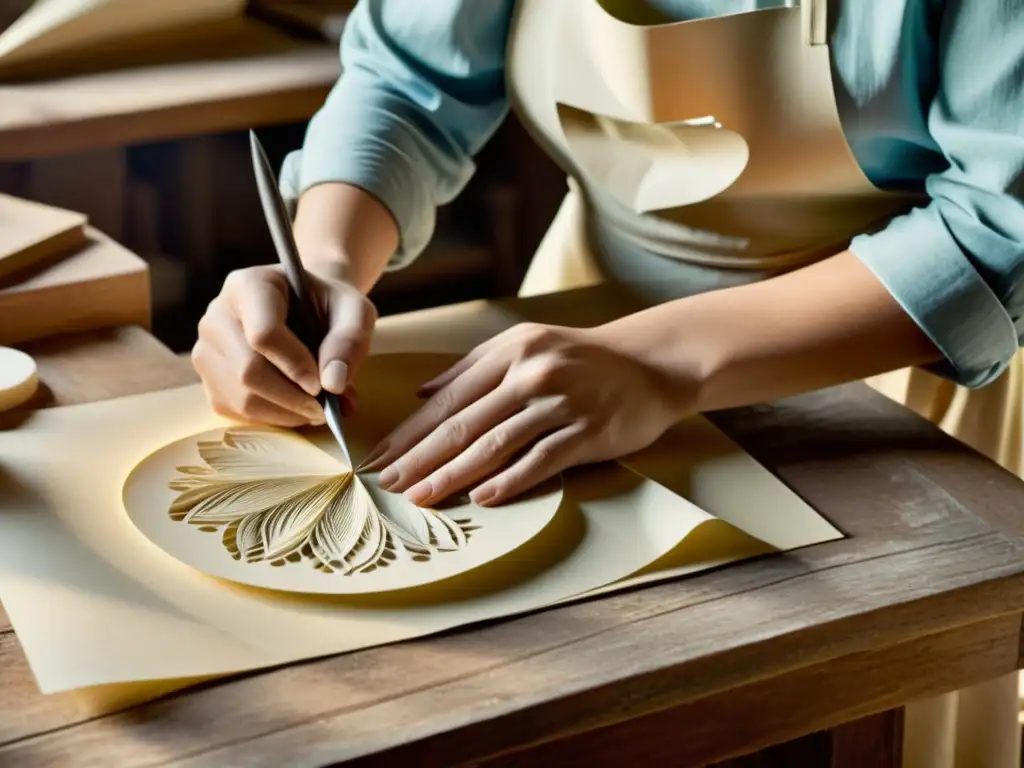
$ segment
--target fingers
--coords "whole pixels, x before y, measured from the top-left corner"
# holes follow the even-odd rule
[[[221,350],[229,366],[236,372],[240,383],[244,389],[281,408],[303,416],[309,423],[324,423],[324,414],[322,408],[315,398],[296,386],[292,380],[288,379],[260,353],[249,346],[240,325],[226,320],[224,324],[228,332]]]
[[[323,424],[323,419],[322,415],[315,420],[281,407],[265,399],[254,393],[250,392],[243,397],[239,410],[230,415],[234,418],[256,424],[274,425],[283,427],[296,428],[311,423]]]
[[[287,326],[290,289],[281,270],[274,267],[256,267],[233,272],[200,321],[199,336],[192,358],[210,399],[217,410],[236,417],[280,425],[323,423],[324,413],[315,398],[325,387],[340,396],[343,413],[351,414],[355,406],[355,392],[348,384],[350,369],[366,358],[377,311],[355,287],[310,275],[331,311],[332,326],[322,350],[310,351]],[[324,369],[333,361],[338,364],[323,373],[327,384],[321,385],[322,372],[317,356],[324,355]]]
[[[455,364],[434,378],[423,384],[417,389],[417,396],[424,398],[430,397],[453,381],[472,366],[483,355],[483,351],[474,350],[462,358]]]
[[[369,354],[373,328],[377,319],[376,311],[367,298],[349,285],[333,294],[329,302],[330,330],[322,342],[319,352],[319,380],[324,389],[339,395],[343,393],[354,372]]]
[[[409,501],[419,506],[431,506],[471,486],[498,470],[526,446],[565,423],[565,415],[554,397],[535,403],[498,424],[479,438],[467,449],[424,479],[406,490],[405,494]]]
[[[233,415],[254,421],[260,420],[249,408],[250,403],[263,414],[272,413],[276,415],[271,423],[279,425],[301,423],[322,423],[325,415],[317,401],[285,376],[265,358],[250,346],[239,321],[214,304],[202,322],[200,339],[193,352],[193,360],[197,370],[223,411],[230,411]],[[276,409],[266,409],[264,402],[274,405]],[[278,410],[288,411],[289,415],[286,419]]]
[[[489,353],[509,343],[509,333],[506,331],[478,345],[456,363],[440,374],[427,382],[421,385],[417,391],[417,396],[424,398],[430,397],[442,389],[472,367],[476,363]]]
[[[586,431],[580,424],[576,423],[555,432],[537,442],[525,455],[510,466],[482,484],[469,494],[473,503],[482,506],[495,506],[519,495],[581,461],[586,440]]]
[[[452,416],[433,429],[428,435],[403,454],[382,472],[380,479],[380,488],[397,493],[404,492],[446,463],[463,453],[479,438],[500,425],[520,409],[521,404],[508,389],[499,387]]]
[[[197,371],[203,379],[204,387],[213,410],[220,415],[237,420],[291,428],[302,426],[314,420],[308,416],[272,402],[256,392],[239,385],[237,375],[228,359],[204,340],[200,340],[193,350],[192,359]],[[288,384],[299,396],[308,397],[293,384]],[[323,414],[320,410],[316,420],[323,420]],[[269,368],[269,364],[262,361]]]
[[[277,271],[266,270],[234,273],[224,295],[240,325],[248,346],[267,360],[286,377],[300,386],[311,396],[317,395],[321,388],[318,367],[312,353],[286,325],[289,295],[286,278]]]
[[[485,358],[442,390],[436,393],[418,410],[395,429],[371,451],[361,468],[365,471],[375,471],[385,467],[410,450],[452,416],[497,388],[507,370],[507,364],[496,358]],[[453,433],[448,440],[456,441],[460,439],[459,435]],[[393,479],[382,474],[381,482],[385,483]],[[461,422],[456,422],[452,428],[461,429]]]

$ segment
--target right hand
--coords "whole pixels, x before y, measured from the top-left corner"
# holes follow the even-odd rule
[[[324,423],[324,412],[314,397],[323,389],[341,396],[344,411],[352,409],[354,393],[349,384],[357,367],[367,358],[377,313],[369,299],[355,286],[332,275],[307,268],[312,289],[329,317],[330,329],[319,350],[311,353],[285,324],[290,293],[284,271],[277,265],[245,268],[229,274],[219,295],[211,302],[199,324],[198,340],[192,351],[192,363],[201,378],[212,408],[220,415],[244,421],[282,427]]]

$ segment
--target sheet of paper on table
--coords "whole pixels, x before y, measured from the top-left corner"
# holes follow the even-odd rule
[[[264,544],[244,544],[240,527],[227,537],[222,516],[204,530],[170,514],[176,493],[193,486],[167,487],[178,473],[205,478],[197,435],[215,442],[234,426],[210,412],[202,388],[196,386],[37,413],[0,437],[0,594],[42,692],[69,691],[141,698],[194,680],[409,639],[488,619],[500,618],[640,583],[681,576],[749,557],[841,538],[840,533],[763,467],[702,418],[691,419],[649,449],[623,463],[610,463],[565,473],[563,481],[523,501],[521,520],[512,506],[485,511],[463,501],[446,515],[473,529],[461,564],[443,565],[450,552],[434,552],[429,560],[440,569],[424,583],[378,593],[342,587],[337,595],[293,591],[292,576],[355,581],[360,573],[313,572],[312,546],[285,562],[233,560],[231,547],[265,552]],[[451,362],[449,356],[400,354],[372,356],[359,376],[360,411],[345,424],[355,461],[416,405],[415,386]],[[362,478],[385,516],[398,514],[368,476]],[[309,433],[307,450],[333,450],[323,431]],[[245,475],[232,456],[219,454],[212,464]],[[471,555],[477,535],[493,550],[476,563]],[[408,561],[387,567],[430,570],[435,565]],[[265,518],[264,529],[284,530]],[[248,566],[256,577],[237,577]]]

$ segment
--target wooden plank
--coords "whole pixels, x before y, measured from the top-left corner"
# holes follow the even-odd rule
[[[84,247],[56,262],[25,273],[12,283],[0,288],[0,344],[11,346],[59,334],[83,332],[99,328],[132,325],[148,326],[150,321],[149,276],[147,263],[109,237],[90,227],[86,231],[86,243]]]
[[[34,357],[39,368],[41,385],[40,391],[29,405],[33,408],[84,403],[195,383],[198,378],[188,361],[179,357],[143,329],[131,326],[78,334],[53,337],[22,345],[22,349]]]
[[[308,118],[319,108],[341,71],[336,46],[312,44],[295,46],[271,53],[224,60],[203,60],[128,69],[40,82],[0,86],[0,160],[23,160],[193,135],[245,129],[253,126],[283,124]]]
[[[617,725],[497,757],[482,764],[487,768],[546,768],[550,766],[618,766],[627,756],[657,765],[700,766],[813,733],[825,734],[828,729],[847,722],[829,735],[829,760],[812,763],[826,768],[898,768],[900,756],[900,713],[889,708],[911,699],[957,689],[973,680],[993,678],[1013,669],[1012,650],[1017,641],[1018,616],[1010,615],[924,637],[878,651],[847,656],[830,663],[810,666],[786,677],[756,681],[721,695],[689,702],[685,705]],[[410,745],[408,751],[385,753],[358,765],[396,764],[409,756],[439,754],[439,761],[417,759],[417,765],[443,764],[443,756],[450,745],[447,736],[444,743]],[[910,668],[913,673],[893,679],[893,670]],[[781,764],[806,766],[811,763],[797,760]],[[774,765],[770,749],[765,754],[767,765]]]
[[[69,696],[46,697],[39,694],[24,655],[13,634],[0,632],[0,667],[2,679],[0,683],[0,697],[18,706],[10,706],[0,719],[0,741],[5,741],[27,732],[43,732],[60,727],[67,722],[80,721],[83,716],[73,698]]]
[[[208,753],[209,764],[258,764],[266,757],[321,765],[368,755],[431,738],[461,733],[444,747],[461,761],[483,756],[465,751],[486,746],[488,754],[711,697],[756,681],[937,631],[955,622],[983,621],[990,610],[1010,611],[1019,606],[1018,595],[999,582],[957,587],[1020,570],[1020,548],[993,533],[955,544],[931,546],[891,556],[891,566],[881,569],[878,557],[812,571],[782,558],[723,570],[719,574],[536,614],[508,622],[399,645],[383,647],[246,677],[33,738],[29,732],[0,750],[0,763],[39,764],[73,752],[83,760],[122,760],[129,754],[142,763]],[[901,691],[918,684],[913,667],[889,669],[889,689]],[[897,594],[907,602],[931,593],[935,597],[884,610]],[[812,621],[804,599],[815,596]],[[830,702],[821,702],[822,717],[830,711]],[[214,721],[218,728],[199,727]]]
[[[13,282],[27,270],[41,267],[86,245],[85,229],[87,218],[84,214],[0,193],[0,286]]]

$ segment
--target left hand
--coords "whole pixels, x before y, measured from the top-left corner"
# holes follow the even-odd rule
[[[401,492],[418,506],[429,506],[476,484],[470,496],[475,504],[493,506],[518,495],[571,466],[617,458],[648,446],[687,411],[684,388],[612,339],[603,327],[586,330],[524,323],[492,338],[419,390],[428,401],[378,445],[363,464],[362,471],[382,470],[380,484],[386,491]]]

